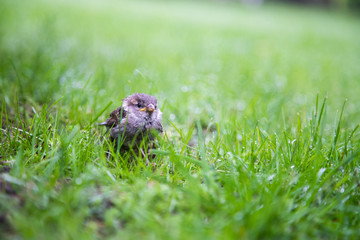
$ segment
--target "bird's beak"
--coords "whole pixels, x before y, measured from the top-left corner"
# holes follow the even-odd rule
[[[155,106],[154,108],[153,104],[149,104],[147,107],[143,108],[140,109],[140,111],[154,112],[155,110]]]
[[[155,108],[153,104],[149,104],[147,107],[147,111],[150,112],[154,112],[155,110]]]

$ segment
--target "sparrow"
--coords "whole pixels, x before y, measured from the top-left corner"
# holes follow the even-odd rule
[[[105,126],[110,133],[110,139],[117,145],[118,141],[122,143],[121,148],[129,148],[140,144],[146,136],[151,142],[154,138],[153,131],[161,133],[163,132],[162,121],[162,113],[158,107],[157,100],[154,96],[141,93],[135,93],[123,99],[122,105],[110,113],[110,117],[104,122],[99,124],[101,126]]]

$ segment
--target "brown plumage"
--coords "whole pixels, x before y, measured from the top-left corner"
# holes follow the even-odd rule
[[[149,141],[153,140],[153,131],[163,132],[161,120],[161,112],[157,105],[157,99],[150,95],[139,93],[135,93],[123,99],[122,105],[113,111],[105,122],[98,124],[107,127],[108,131],[110,131],[110,137],[112,141],[121,142],[122,149],[127,149],[136,145],[140,144],[144,137],[148,137]]]

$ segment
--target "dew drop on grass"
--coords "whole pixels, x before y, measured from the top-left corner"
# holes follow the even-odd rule
[[[274,81],[277,88],[280,89],[284,89],[282,88],[286,85],[287,81],[287,78],[284,76],[277,75],[275,78],[275,81]]]
[[[324,172],[325,172],[326,168],[321,168],[317,174],[317,177],[320,178]]]
[[[351,196],[347,196],[342,200],[342,204],[344,204],[350,197]]]
[[[239,221],[243,219],[243,213],[239,212],[238,212],[234,214],[234,220],[235,220]]]
[[[236,137],[238,141],[242,141],[242,135],[241,134],[237,134]]]
[[[174,121],[176,117],[176,115],[172,113],[171,113],[169,117],[170,121]]]
[[[261,210],[264,206],[265,205],[261,205],[255,209],[257,210],[255,211]]]
[[[270,175],[267,179],[268,181],[272,181],[275,176],[275,174]]]
[[[224,153],[224,149],[222,148],[221,147],[219,151],[220,155],[223,155]]]
[[[82,183],[82,179],[80,178],[76,178],[75,182],[76,182],[77,185],[80,185]]]
[[[136,69],[133,71],[133,75],[136,76],[140,75],[143,76],[142,72],[138,69]]]
[[[241,100],[237,102],[236,106],[238,111],[243,111],[245,109],[246,105],[244,101]]]

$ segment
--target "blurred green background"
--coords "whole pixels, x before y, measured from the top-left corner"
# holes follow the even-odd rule
[[[1,105],[0,198],[0,237],[32,239],[96,239],[105,237],[132,239],[235,239],[295,238],[302,239],[359,238],[359,212],[358,163],[360,107],[360,17],[355,10],[359,0],[280,2],[264,1],[140,1],[0,0],[0,101]],[[120,105],[123,98],[134,92],[148,93],[158,97],[167,139],[159,143],[159,151],[155,159],[158,168],[154,171],[141,165],[142,158],[134,165],[105,158],[106,142],[102,138],[104,130],[93,124],[104,120],[112,110]],[[322,99],[327,99],[327,107],[320,113]],[[347,99],[342,118],[340,112]]]
[[[328,96],[333,110],[339,109],[345,99],[349,100],[346,112],[354,122],[359,122],[360,84],[360,20],[356,15],[298,6],[268,5],[257,7],[230,2],[128,1],[90,1],[73,3],[69,1],[2,1],[0,37],[1,57],[1,95],[9,106],[15,106],[19,98],[34,105],[55,102],[59,97],[64,97],[58,106],[66,106],[62,112],[69,121],[85,124],[89,115],[93,116],[112,99],[114,107],[120,104],[122,98],[133,92],[143,92],[156,95],[163,104],[165,119],[170,117],[177,123],[185,124],[200,116],[217,121],[226,121],[230,115],[240,116],[244,114],[256,121],[264,117],[269,123],[274,123],[284,115],[288,118],[304,110],[304,106],[312,106],[318,93],[322,97]]]

